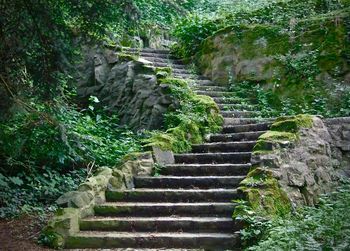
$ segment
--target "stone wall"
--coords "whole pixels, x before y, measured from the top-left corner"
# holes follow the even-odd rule
[[[79,185],[78,189],[75,191],[68,192],[57,199],[57,203],[60,208],[51,219],[41,234],[50,242],[46,244],[54,248],[63,248],[67,237],[76,233],[79,231],[79,219],[94,215],[94,205],[106,202],[105,192],[122,189],[134,189],[133,176],[147,176],[151,175],[153,171],[154,163],[152,152],[146,152],[144,153],[134,153],[127,156],[122,164],[111,168],[107,167],[99,168],[92,177],[89,177],[86,181]]]
[[[331,145],[333,161],[333,166],[338,169],[340,173],[350,177],[350,117],[345,117],[343,118],[339,118],[325,119],[325,123],[332,139],[332,145]]]
[[[93,62],[91,56],[87,57],[82,76],[79,80],[78,85],[78,94],[81,98],[86,100],[91,96],[96,96],[101,102],[100,104],[112,113],[120,115],[120,123],[136,130],[143,129],[160,129],[163,124],[163,116],[169,107],[176,107],[176,101],[169,93],[169,87],[164,84],[159,84],[157,74],[157,68],[153,67],[151,62],[113,51],[105,49],[99,49],[94,55]]]
[[[307,115],[299,115],[277,119],[272,125],[270,131],[260,136],[253,153],[252,162],[253,166],[246,179],[242,181],[239,189],[245,196],[254,209],[269,215],[286,213],[292,208],[302,205],[315,205],[320,194],[329,193],[337,184],[341,178],[350,177],[350,118],[335,118],[323,120],[319,117]]]

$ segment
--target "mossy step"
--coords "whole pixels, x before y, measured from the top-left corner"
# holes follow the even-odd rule
[[[227,89],[226,87],[222,86],[217,86],[213,85],[209,86],[210,85],[202,86],[197,85],[193,86],[193,89],[197,91],[224,91],[224,93]]]
[[[198,216],[221,217],[230,217],[234,209],[235,204],[231,203],[209,203],[207,202],[195,203],[144,203],[136,202],[138,203],[107,203],[94,206],[95,216],[111,216],[116,217],[125,216],[132,217],[159,216],[157,217],[166,216],[171,216],[175,215],[180,216],[193,216],[200,217]]]
[[[230,92],[220,91],[197,91],[195,92],[199,95],[206,95],[214,98],[221,97],[226,97],[232,94]],[[215,99],[213,100],[217,103],[218,103]]]
[[[249,124],[263,123],[268,122],[272,123],[274,119],[270,118],[224,118],[224,126],[242,125]]]
[[[177,59],[176,57],[168,53],[165,54],[163,53],[146,52],[142,51],[136,52],[138,51],[128,51],[129,54],[140,55],[138,56],[144,57],[148,57],[164,59]]]
[[[151,62],[161,63],[174,64],[182,64],[182,61],[178,59],[161,58],[145,56],[142,56],[142,58]]]
[[[188,176],[193,175],[191,176],[206,175],[214,175],[218,176],[221,175],[225,176],[230,175],[246,175],[251,167],[251,164],[195,164],[171,164],[173,165],[168,165],[163,169],[161,170],[161,174],[166,175],[176,175],[180,176],[184,175]]]
[[[225,92],[225,96],[217,96],[213,97],[214,101],[218,104],[240,104],[245,100],[235,97],[229,97],[233,94],[230,92]]]
[[[254,116],[258,116],[259,114],[258,112],[254,111],[221,111],[221,115],[225,118],[250,118]]]
[[[252,151],[256,143],[256,141],[245,141],[243,142],[221,142],[209,143],[194,145],[192,147],[192,152],[195,153],[207,153],[212,152],[210,153],[217,152],[247,152]]]
[[[236,189],[225,189],[221,188],[209,189],[178,189],[176,188],[172,189],[160,188],[156,189],[150,188],[135,188],[137,189],[114,191],[106,191],[106,197],[107,201],[114,202],[118,201],[129,202],[192,202],[210,202],[214,201],[221,202],[226,202],[231,200],[234,198],[239,198],[239,196]]]
[[[145,48],[127,48],[125,47],[121,49],[123,50],[121,51],[126,52],[137,52],[150,53],[165,54],[169,54],[172,52],[168,49],[161,49]]]
[[[175,78],[179,78],[193,80],[198,80],[196,79],[202,80],[206,80],[207,78],[203,76],[195,74],[189,73],[178,73],[174,72],[173,75]]]
[[[228,163],[236,164],[245,163],[249,163],[250,161],[251,156],[251,152],[230,152],[228,153],[196,153],[178,154],[174,155],[176,164],[177,163],[186,163],[190,164],[195,163],[202,164],[221,163],[219,164]]]
[[[244,176],[158,176],[156,177],[135,177],[134,180],[135,187],[140,188],[198,188],[202,189],[215,188],[230,188],[237,187],[241,181],[246,177]]]
[[[247,104],[218,104],[220,110],[225,111],[244,110],[247,111],[253,111],[257,108],[255,106]]]
[[[211,81],[212,80],[207,79],[204,79],[200,80],[195,80],[193,81],[195,86],[212,86],[216,84]]]
[[[200,232],[204,233],[209,232],[227,232],[232,233],[232,231],[236,231],[242,228],[242,223],[238,221],[234,221],[231,217],[189,217],[172,216],[168,217],[94,217],[82,219],[80,222],[80,231],[109,231],[132,232],[147,232],[151,231],[160,232],[183,232],[196,233]]]
[[[254,124],[250,124],[238,125],[228,126],[224,126],[222,130],[223,133],[238,133],[242,132],[261,131],[265,131],[269,129],[271,125],[271,123],[258,123]]]
[[[209,136],[209,142],[223,142],[242,141],[256,141],[259,137],[260,136],[266,132],[267,131],[253,131],[251,132],[232,133],[220,134],[214,134]]]
[[[146,248],[200,248],[220,250],[231,249],[236,246],[239,246],[239,233],[230,234],[224,233],[195,233],[173,232],[160,233],[156,232],[111,232],[83,231],[69,237],[66,244],[66,248]]]

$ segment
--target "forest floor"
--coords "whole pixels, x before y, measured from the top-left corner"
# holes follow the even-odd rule
[[[0,250],[7,251],[43,251],[52,250],[42,247],[37,244],[37,239],[40,234],[42,228],[42,224],[38,220],[37,216],[24,216],[17,219],[5,219],[0,220]]]

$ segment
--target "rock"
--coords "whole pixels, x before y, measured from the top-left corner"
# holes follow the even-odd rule
[[[98,49],[93,57],[93,65],[86,63],[84,73],[86,76],[79,81],[77,91],[81,99],[86,100],[92,95],[98,97],[100,101],[100,105],[109,111],[120,116],[120,123],[129,127],[135,130],[146,129],[158,129],[162,128],[164,119],[163,116],[169,107],[175,108],[177,103],[169,92],[164,92],[164,86],[159,85],[158,80],[165,76],[162,72],[157,75],[157,69],[153,67],[151,62],[146,60],[129,55],[121,55],[107,49]],[[91,54],[86,60],[92,60]]]
[[[90,192],[84,191],[73,191],[66,193],[57,199],[56,202],[59,206],[63,207],[78,208],[82,208],[86,207],[90,205],[94,198],[94,194]]]

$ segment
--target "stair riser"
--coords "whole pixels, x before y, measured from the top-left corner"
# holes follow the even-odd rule
[[[135,187],[140,188],[198,188],[202,189],[213,188],[233,188],[238,186],[243,179],[239,177],[235,178],[211,178],[209,177],[205,179],[195,179],[197,178],[189,179],[169,179],[165,177],[161,179],[156,179],[139,177],[134,179]]]
[[[222,144],[208,145],[196,145],[192,147],[192,152],[195,153],[214,153],[225,152],[223,153],[232,152],[247,152],[252,151],[254,146],[255,146],[256,142],[249,143],[243,142],[241,144],[233,143]]]
[[[245,175],[249,172],[250,166],[232,167],[222,167],[218,166],[206,167],[203,166],[199,167],[189,167],[183,166],[179,165],[181,166],[175,166],[167,167],[166,169],[162,170],[161,174],[166,175],[177,175],[179,176],[184,175],[188,176],[209,175],[215,175],[219,176],[220,175],[224,176],[233,175]]]
[[[246,141],[257,140],[261,134],[262,135],[264,132],[263,130],[262,132],[250,133],[241,133],[229,134],[211,135],[209,141],[210,142],[222,142],[241,141]]]
[[[228,111],[241,110],[245,110],[250,111],[254,110],[254,107],[253,107],[249,105],[233,104],[218,104],[219,108],[223,111]]]
[[[243,101],[239,99],[224,97],[227,95],[222,95],[224,96],[217,96],[213,97],[214,101],[218,104],[239,104]]]
[[[224,133],[239,133],[244,132],[261,131],[265,131],[269,129],[270,125],[271,124],[264,123],[262,124],[245,125],[239,126],[234,126],[224,127],[222,131]]]
[[[193,89],[195,89],[197,91],[210,91],[208,92],[212,91],[225,92],[227,88],[226,87],[214,86],[194,86]]]
[[[128,220],[124,221],[118,220],[104,220],[94,221],[82,220],[80,223],[80,231],[101,231],[136,232],[184,232],[195,233],[200,232],[204,233],[217,232],[221,232],[231,233],[238,230],[242,227],[242,224],[236,223],[232,220],[202,221],[180,220],[176,220],[177,219],[171,220],[153,221],[155,220],[136,221]]]
[[[222,164],[226,163],[239,164],[249,163],[251,159],[251,154],[226,154],[228,155],[221,154],[217,153],[219,154],[197,155],[175,155],[175,162],[179,164],[182,163],[186,163],[191,164],[195,163],[202,164],[208,164],[215,163]]]
[[[152,191],[148,192],[144,191],[141,192],[137,191],[106,191],[106,197],[107,201],[114,202],[121,202],[119,201],[128,202],[214,202],[227,202],[237,198],[241,197],[237,192],[228,190],[224,191],[210,191],[192,192],[188,192],[179,190],[177,191]]]
[[[259,119],[253,118],[224,118],[224,127],[229,126],[245,125],[250,124],[265,123],[265,121],[260,121]]]
[[[239,237],[233,238],[222,238],[200,237],[196,238],[192,237],[191,238],[161,237],[155,237],[151,236],[146,238],[147,237],[124,237],[118,238],[105,236],[103,237],[92,237],[94,236],[85,237],[73,236],[68,238],[66,248],[102,248],[100,247],[109,248],[178,248],[195,248],[193,249],[203,248],[213,250],[218,250],[231,249],[235,247],[239,246]]]
[[[186,66],[181,64],[175,64],[161,63],[157,62],[159,63],[154,63],[152,64],[156,67],[169,67],[169,66],[173,68],[173,69],[186,70]]]
[[[197,217],[201,216],[214,217],[230,217],[234,209],[234,206],[221,205],[217,204],[213,204],[209,206],[208,205],[202,206],[187,205],[167,206],[145,206],[141,205],[135,206],[107,206],[103,205],[99,206],[95,206],[95,216],[126,216],[131,217],[135,216],[139,217],[170,216],[174,215],[183,216],[193,216]]]
[[[176,78],[188,79],[199,80],[203,80],[207,79],[205,77],[193,74],[185,74],[175,73],[172,75]]]
[[[229,94],[225,92],[221,92],[207,91],[197,91],[196,93],[199,95],[204,95],[209,96],[215,98],[220,97],[224,97],[229,95]],[[215,99],[214,100],[215,102]]]
[[[165,50],[159,49],[139,49],[127,48],[123,48],[122,51],[126,53],[149,53],[164,54],[168,55],[170,54],[170,50],[163,49]]]

